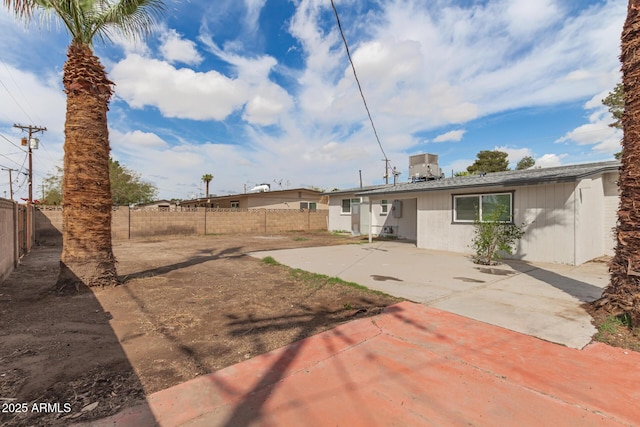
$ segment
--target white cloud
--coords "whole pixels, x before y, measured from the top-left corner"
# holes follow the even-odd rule
[[[257,23],[259,19],[261,11],[265,5],[266,0],[244,0],[246,8],[246,13],[245,20],[247,28],[255,31],[258,27]]]
[[[607,95],[600,92],[585,104],[585,109],[590,110],[589,123],[584,124],[574,129],[555,141],[559,143],[574,143],[580,145],[591,145],[593,150],[600,153],[614,153],[621,150],[620,143],[622,136],[622,130],[608,126],[613,120],[606,106],[599,101]]]
[[[188,65],[196,65],[202,62],[203,58],[197,51],[195,43],[190,40],[183,39],[179,33],[172,28],[161,35],[162,44],[160,45],[159,49],[164,58],[170,63],[181,62]]]
[[[466,132],[466,130],[453,130],[440,135],[434,138],[432,142],[438,143],[439,142],[459,142],[462,138]]]
[[[111,78],[116,84],[116,94],[123,99],[133,108],[142,108],[146,106],[155,106],[167,117],[187,118],[197,120],[223,120],[246,101],[248,94],[248,88],[243,82],[229,78],[214,70],[202,73],[186,68],[178,69],[165,62],[132,54],[114,65],[110,73]]]
[[[540,167],[544,168],[549,167],[560,166],[563,158],[569,156],[566,154],[544,154],[535,160],[535,167]]]
[[[515,166],[515,164],[523,158],[527,156],[534,156],[529,148],[515,148],[507,146],[499,146],[501,147],[496,146],[494,149],[502,152],[506,152],[508,155],[508,160],[510,165]]]
[[[111,139],[114,142],[119,145],[125,145],[134,148],[141,148],[145,149],[150,148],[167,148],[168,144],[164,140],[154,133],[144,132],[136,130],[131,132],[121,133],[115,130],[115,136],[112,132]]]

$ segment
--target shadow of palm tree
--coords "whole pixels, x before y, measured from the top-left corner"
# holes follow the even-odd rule
[[[515,270],[528,276],[552,286],[583,302],[590,302],[599,298],[602,293],[602,288],[589,283],[574,279],[540,267],[524,261],[504,260],[502,261]]]
[[[149,277],[153,277],[169,273],[173,271],[215,260],[223,258],[240,258],[247,255],[241,252],[242,246],[228,248],[212,255],[209,250],[201,250],[200,253],[207,253],[207,255],[200,255],[188,258],[187,260],[167,265],[165,265],[125,275],[119,277],[120,282],[123,283],[136,279]]]

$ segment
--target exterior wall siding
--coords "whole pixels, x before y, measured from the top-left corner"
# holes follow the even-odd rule
[[[419,196],[417,201],[418,219],[417,247],[472,254],[471,242],[474,234],[473,224],[454,224],[452,214],[452,195],[459,194],[488,193],[514,191],[514,221],[518,224],[525,223],[526,234],[518,245],[513,258],[535,261],[574,264],[573,188],[574,183],[536,185],[514,188],[481,188],[470,191],[461,191],[451,192],[447,191],[424,193]]]
[[[329,231],[335,232],[336,231],[351,231],[351,214],[342,214],[342,200],[354,198],[355,194],[340,194],[342,195],[330,196],[329,205]]]
[[[616,242],[615,231],[615,227],[617,223],[617,213],[619,205],[619,190],[617,182],[619,175],[618,173],[608,173],[603,175],[603,180],[602,180],[604,200],[603,209],[603,222],[602,227],[604,246],[604,254],[607,255],[613,256],[614,254]]]

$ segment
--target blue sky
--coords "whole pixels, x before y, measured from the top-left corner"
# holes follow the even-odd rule
[[[96,42],[95,50],[116,85],[108,116],[112,156],[158,187],[160,198],[187,198],[204,192],[200,177],[208,173],[215,175],[209,191],[219,195],[239,193],[259,183],[270,183],[273,189],[305,187],[344,188],[358,186],[361,169],[364,185],[383,183],[384,162],[351,71],[329,0],[195,0],[167,3],[167,14],[150,38],[136,43],[117,37],[110,46]],[[621,133],[607,126],[612,119],[601,101],[620,79],[619,44],[626,11],[626,0],[335,0],[365,96],[386,155],[401,173],[400,180],[407,180],[409,155],[421,153],[436,153],[447,176],[470,165],[479,151],[498,149],[508,152],[512,168],[525,155],[531,155],[541,167],[609,160],[619,148]],[[21,134],[12,124],[47,126],[39,150],[34,152],[34,197],[40,196],[42,179],[63,161],[65,101],[61,80],[69,37],[61,28],[19,23],[3,9],[0,13],[0,166],[26,171],[25,152],[19,147]],[[26,197],[25,174],[14,173],[15,198]],[[8,173],[0,170],[0,198],[9,187]]]

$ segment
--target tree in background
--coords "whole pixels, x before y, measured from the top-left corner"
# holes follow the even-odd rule
[[[93,54],[92,45],[96,37],[105,43],[116,32],[132,39],[147,34],[152,30],[155,19],[165,7],[162,0],[3,0],[4,5],[20,19],[29,21],[37,16],[44,18],[45,22],[55,19],[61,21],[71,37],[63,70],[63,84],[67,102],[66,107],[64,154],[64,173],[62,183],[63,207],[63,244],[57,288],[62,289],[68,287],[79,289],[80,285],[95,286],[116,285],[118,281],[111,239],[112,195],[110,191],[109,168],[109,144],[107,120],[108,105],[113,93],[112,83],[108,78],[105,70],[98,57]]]
[[[52,174],[50,173],[43,181],[43,187],[44,185],[43,194],[43,198],[41,201],[42,204],[47,205],[62,205],[62,180],[63,170],[60,166],[56,166],[56,172]]]
[[[615,121],[609,124],[609,126],[619,129],[623,129],[622,120],[625,108],[624,93],[624,87],[622,83],[618,83],[615,87],[613,91],[609,92],[608,96],[602,100],[602,104],[608,107],[609,112],[611,113]],[[614,156],[617,160],[621,160],[621,152],[614,153]]]
[[[616,241],[615,254],[609,265],[610,281],[601,298],[594,303],[596,307],[616,316],[625,316],[630,322],[631,326],[636,327],[640,326],[640,203],[640,130],[640,55],[636,52],[640,51],[640,0],[629,0],[626,20],[623,27],[621,42],[622,77],[624,97],[624,113],[622,117],[623,136],[620,174],[618,182],[620,197],[617,225],[615,231]]]
[[[157,194],[157,190],[155,186],[142,180],[140,174],[131,170],[110,158],[109,163],[111,188],[113,204],[122,206],[126,205],[147,203],[153,201]]]
[[[206,193],[205,191],[206,197],[209,197],[209,186],[210,182],[214,179],[213,175],[209,174],[206,174],[201,177],[201,179],[204,183],[205,181],[206,189]]]
[[[467,167],[467,171],[471,174],[497,172],[509,170],[508,165],[509,163],[507,159],[508,153],[503,152],[496,150],[491,151],[489,150],[484,150],[477,153],[477,158],[471,166]]]
[[[526,156],[520,160],[517,164],[516,166],[516,170],[523,170],[528,169],[534,166],[535,164],[535,160],[530,156]]]
[[[142,180],[140,175],[110,158],[109,161],[110,183],[113,205],[125,206],[133,204],[138,204],[150,202],[154,200],[158,191],[155,186]],[[44,182],[45,189],[42,203],[49,205],[58,205],[62,204],[62,191],[63,169],[57,166],[55,173],[48,175]]]

